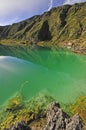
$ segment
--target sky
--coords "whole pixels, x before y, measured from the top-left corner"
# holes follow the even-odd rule
[[[12,24],[23,20],[31,17],[35,15],[38,15],[43,13],[44,12],[48,11],[53,7],[54,7],[66,4],[71,4],[81,2],[85,2],[86,0],[0,0],[0,24],[1,26],[6,25]]]

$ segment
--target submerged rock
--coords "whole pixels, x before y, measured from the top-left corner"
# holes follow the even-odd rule
[[[47,122],[46,126],[41,130],[82,130],[82,121],[78,114],[75,115],[71,118],[63,111],[62,110],[60,107],[59,103],[53,102],[55,103],[52,103],[47,111]]]

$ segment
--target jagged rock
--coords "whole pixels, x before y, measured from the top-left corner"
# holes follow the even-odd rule
[[[47,111],[47,125],[41,130],[82,130],[82,121],[78,114],[77,114],[72,118],[69,117],[60,107],[59,103],[53,102],[55,103],[52,103]]]
[[[14,125],[8,130],[31,130],[27,124],[23,121],[16,123],[16,125]]]
[[[82,128],[82,123],[81,119],[77,113],[76,116],[75,114],[71,120],[71,122],[67,124],[66,129],[67,130],[81,130]]]

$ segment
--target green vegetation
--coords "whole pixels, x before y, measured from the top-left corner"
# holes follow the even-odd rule
[[[70,108],[72,109],[70,109],[71,111],[73,116],[75,113],[78,113],[85,123],[86,121],[86,96],[84,96],[80,97],[74,104],[72,104]]]
[[[50,96],[45,94],[41,94],[41,93],[37,96],[36,96],[29,100],[25,100],[23,96],[21,94],[17,94],[17,95],[10,99],[9,100],[8,102],[0,112],[0,129],[3,130],[5,128],[10,128],[12,125],[17,123],[18,122],[23,120],[24,121],[29,124],[34,121],[37,121],[39,119],[41,123],[42,120],[42,124],[45,119],[46,121],[46,110],[51,102],[56,101]]]

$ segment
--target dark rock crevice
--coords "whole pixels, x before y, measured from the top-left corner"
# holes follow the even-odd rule
[[[44,21],[42,26],[38,33],[38,40],[42,41],[51,40],[52,36],[51,37],[51,33],[49,29],[49,24],[47,19],[46,21]]]
[[[60,28],[64,27],[66,24],[66,20],[67,14],[69,10],[71,7],[70,5],[65,5],[67,6],[63,6],[59,17],[60,19]]]

